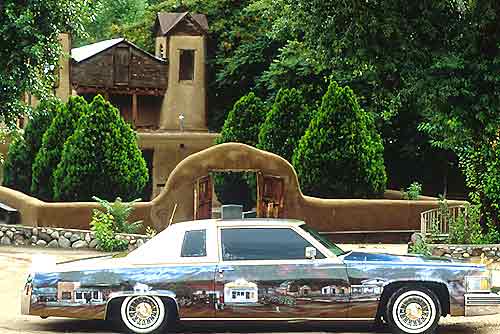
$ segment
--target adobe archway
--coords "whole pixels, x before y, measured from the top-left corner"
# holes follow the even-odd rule
[[[290,213],[287,207],[300,207],[299,203],[302,198],[302,194],[299,188],[297,174],[289,162],[277,155],[240,143],[226,143],[211,147],[188,157],[178,164],[170,175],[162,192],[152,202],[153,206],[151,217],[155,228],[162,229],[167,225],[174,208],[177,203],[174,222],[194,219],[195,211],[195,197],[193,189],[198,180],[208,175],[212,171],[255,171],[267,176],[279,176],[283,181],[283,201],[285,208],[283,217],[288,217]]]

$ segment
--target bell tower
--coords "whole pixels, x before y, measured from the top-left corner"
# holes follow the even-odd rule
[[[156,33],[155,53],[157,57],[167,59],[169,64],[168,75],[168,88],[163,100],[160,118],[160,129],[167,130],[194,131],[207,131],[206,112],[206,71],[205,67],[206,53],[206,37],[208,26],[205,15],[186,13],[158,13],[155,29]]]

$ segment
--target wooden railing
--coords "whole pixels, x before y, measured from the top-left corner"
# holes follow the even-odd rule
[[[467,218],[467,211],[465,206],[453,206],[446,209],[438,208],[432,209],[421,213],[421,233],[424,235],[432,233],[434,237],[445,237],[449,235],[450,225],[450,221],[455,221],[462,214],[466,220]]]

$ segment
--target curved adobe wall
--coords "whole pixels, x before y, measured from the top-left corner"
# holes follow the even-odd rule
[[[182,161],[172,172],[162,193],[152,201],[151,219],[155,228],[162,229],[167,226],[175,204],[179,204],[174,218],[174,222],[194,219],[194,184],[198,178],[206,176],[212,170],[258,170],[267,175],[280,176],[284,178],[285,188],[284,204],[286,217],[304,220],[322,232],[349,231],[420,230],[420,212],[439,206],[435,199],[425,197],[417,201],[385,199],[324,199],[305,196],[301,192],[297,175],[291,164],[279,156],[244,144],[236,143],[226,143],[217,145],[192,155]],[[450,206],[465,204],[461,201],[447,201]],[[395,198],[394,194],[389,192],[388,197]]]

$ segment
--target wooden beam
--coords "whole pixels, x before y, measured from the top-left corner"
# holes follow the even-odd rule
[[[137,94],[134,93],[132,96],[132,111],[133,127],[136,128],[137,126],[138,115],[137,106]]]
[[[161,96],[165,95],[165,89],[149,88],[151,89],[145,88],[136,88],[132,89],[128,88],[113,88],[97,87],[83,86],[79,86],[75,87],[78,95],[79,94],[94,93],[116,95],[133,95],[134,93],[138,95],[157,96]]]

